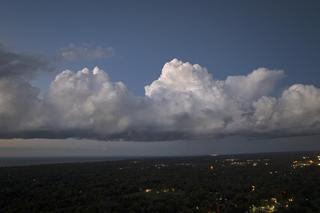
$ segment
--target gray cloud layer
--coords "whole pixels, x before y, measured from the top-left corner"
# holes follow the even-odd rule
[[[48,61],[46,61],[43,57],[39,56],[32,55],[12,52],[5,47],[0,43],[0,77],[6,77],[13,76],[17,77],[17,76],[26,78],[30,78],[37,74],[39,72],[44,70],[47,71],[49,70]]]
[[[164,65],[160,77],[149,85],[145,86],[145,97],[134,96],[122,82],[112,82],[107,73],[97,67],[92,70],[85,68],[77,72],[67,70],[57,75],[51,85],[47,94],[41,100],[38,96],[39,91],[24,80],[10,76],[0,77],[0,138],[65,138],[69,137],[108,140],[112,139],[135,140],[163,140],[208,138],[232,135],[244,135],[258,137],[275,137],[316,134],[320,134],[320,89],[310,85],[295,84],[282,91],[279,96],[273,96],[278,81],[284,77],[284,71],[260,68],[244,76],[230,76],[225,80],[215,80],[207,70],[199,65],[187,63],[174,59]]]
[[[66,47],[60,49],[59,54],[60,58],[64,60],[70,61],[81,60],[89,61],[101,59],[105,59],[113,56],[114,54],[114,49],[110,47],[96,46],[94,46],[90,44],[83,43],[79,45],[73,44],[71,44]]]

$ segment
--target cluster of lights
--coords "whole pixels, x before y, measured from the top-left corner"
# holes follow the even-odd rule
[[[249,164],[246,162],[236,161],[231,163],[230,164],[230,165],[237,166],[245,166]]]
[[[175,188],[165,188],[163,189],[154,191],[158,194],[161,192],[166,193],[171,192],[175,192],[176,191]],[[153,189],[151,188],[146,188],[143,190],[145,193],[149,193],[153,191]]]
[[[250,159],[243,161],[242,161],[238,159],[231,158],[223,160],[233,166],[243,166],[252,165],[250,166],[254,167],[258,166],[259,163],[264,162],[263,164],[266,166],[269,166],[269,162],[267,162],[271,160],[269,159],[260,159],[254,160]]]
[[[315,158],[317,159],[311,159],[308,157],[304,156],[303,155],[302,160],[296,160],[292,162],[292,166],[295,170],[297,168],[301,168],[311,166],[320,166],[320,155],[319,155]]]
[[[160,169],[164,167],[167,167],[167,165],[162,163],[158,163],[160,164],[155,164],[154,167],[158,169]]]
[[[259,206],[251,205],[250,210],[250,212],[264,212],[271,213],[276,211],[277,209],[278,208],[282,206],[286,208],[289,208],[290,203],[292,203],[294,202],[294,198],[292,197],[288,198],[288,201],[283,204],[282,204],[276,200],[278,199],[273,197],[268,200],[264,200],[264,205]]]
[[[265,200],[265,204],[260,206],[258,206],[252,205],[250,208],[250,212],[264,212],[271,213],[276,211],[276,209],[279,205],[278,200],[277,202],[277,198],[273,198],[275,197],[272,198],[268,200]]]
[[[181,166],[195,166],[193,164],[189,163],[177,163],[174,165]]]
[[[270,176],[271,175],[276,174],[278,174],[278,171],[276,170],[274,171],[269,171]]]
[[[270,213],[275,212],[275,207],[276,206],[272,205],[258,206],[252,205],[250,209],[250,212],[265,212]]]

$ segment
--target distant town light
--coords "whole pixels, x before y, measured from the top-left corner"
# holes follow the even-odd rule
[[[152,190],[153,189],[148,188],[143,191],[147,193],[152,192]]]
[[[167,191],[168,193],[170,189],[166,188],[162,190],[162,191],[166,193]]]
[[[271,198],[271,200],[273,203],[277,203],[277,198]]]

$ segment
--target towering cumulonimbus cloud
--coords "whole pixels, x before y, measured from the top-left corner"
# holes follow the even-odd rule
[[[151,98],[159,108],[157,111],[162,111],[164,120],[176,130],[184,130],[187,134],[198,135],[208,135],[231,134],[246,130],[253,125],[250,117],[253,113],[253,102],[264,96],[271,94],[276,84],[284,75],[282,71],[275,71],[262,68],[255,70],[247,76],[230,76],[224,81],[213,80],[212,76],[208,73],[206,69],[197,64],[184,63],[176,59],[170,62],[165,64],[159,79],[155,81],[150,85],[145,87],[147,97]]]
[[[106,140],[114,139],[133,140],[164,140],[206,138],[234,135],[243,135],[259,137],[280,137],[285,136],[315,134],[320,133],[320,89],[314,86],[297,84],[290,86],[277,96],[276,85],[284,76],[284,71],[260,68],[244,76],[230,76],[225,80],[215,80],[206,69],[197,64],[184,63],[176,58],[164,65],[160,77],[149,85],[145,86],[145,96],[134,96],[122,82],[112,82],[107,73],[97,67],[92,70],[85,68],[77,72],[67,70],[57,75],[44,97],[40,99],[38,95],[38,91],[27,82],[17,78],[0,78],[0,136],[9,138],[13,137],[34,138],[64,138],[68,137],[87,138]]]
[[[56,125],[56,128],[65,129],[92,130],[98,134],[104,134],[119,133],[125,131],[130,124],[130,116],[129,111],[133,103],[125,85],[121,82],[113,83],[105,72],[96,67],[91,71],[86,68],[76,73],[67,70],[58,75],[52,83],[45,101],[50,107],[53,114],[52,119]]]
[[[284,90],[279,98],[269,97],[262,97],[257,101],[253,103],[254,109],[255,109],[253,117],[255,127],[257,132],[262,132],[270,134],[275,133],[279,136],[283,133],[291,134],[316,134],[320,132],[320,89],[310,85],[295,84]]]

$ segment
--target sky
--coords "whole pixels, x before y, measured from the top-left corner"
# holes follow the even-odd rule
[[[247,0],[233,1],[123,1],[36,1],[3,0],[0,10],[0,156],[87,155],[194,155],[216,153],[235,153],[273,151],[319,150],[320,116],[320,63],[318,51],[320,47],[320,3],[316,1],[251,1]]]

